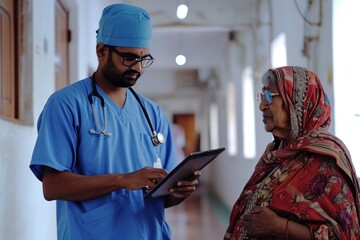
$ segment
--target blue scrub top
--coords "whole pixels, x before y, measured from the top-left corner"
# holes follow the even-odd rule
[[[93,113],[87,96],[92,92],[92,80],[88,78],[75,83],[56,92],[49,98],[38,120],[38,136],[31,161],[30,168],[38,179],[42,181],[42,167],[47,166],[60,171],[67,171],[88,176],[111,173],[127,173],[135,171],[147,166],[153,166],[160,157],[163,168],[169,171],[174,168],[176,163],[172,137],[169,123],[160,107],[150,100],[139,94],[140,99],[144,104],[154,128],[165,136],[166,140],[165,144],[154,147],[151,141],[151,131],[144,114],[139,104],[132,93],[128,89],[125,106],[121,109],[97,86],[97,90],[104,99],[107,122],[107,132],[113,133],[111,137],[89,133],[89,129],[96,129]],[[109,194],[95,199],[84,201],[69,201],[57,200],[57,217],[58,239],[70,239],[79,240],[102,239],[106,240],[123,239],[131,240],[148,239],[171,239],[171,232],[165,219],[163,198],[144,200],[144,192],[140,190],[132,190],[120,189]],[[93,97],[95,111],[100,127],[104,127],[104,119],[100,102],[97,97]]]

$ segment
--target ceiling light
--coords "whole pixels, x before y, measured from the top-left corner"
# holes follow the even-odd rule
[[[188,9],[187,5],[183,4],[180,4],[177,8],[177,15],[178,19],[185,19],[187,15],[188,11]]]
[[[185,64],[186,62],[186,57],[183,55],[178,55],[175,60],[177,65],[180,65],[181,66]]]

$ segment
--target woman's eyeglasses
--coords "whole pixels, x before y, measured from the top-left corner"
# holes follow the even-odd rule
[[[134,66],[140,62],[142,68],[148,68],[154,61],[154,59],[150,54],[146,56],[139,58],[134,56],[128,55],[130,54],[120,52],[116,50],[114,46],[107,46],[110,50],[122,58],[123,60],[122,64],[125,66],[129,67],[133,67]]]
[[[281,95],[279,94],[281,93],[275,93],[269,92],[271,91],[267,89],[265,90],[263,91],[265,92],[261,92],[257,94],[257,101],[259,102],[263,102],[266,98],[266,102],[267,100],[268,104],[271,104],[272,102],[272,97],[277,96]]]

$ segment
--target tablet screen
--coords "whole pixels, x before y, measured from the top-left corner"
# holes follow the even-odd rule
[[[203,169],[209,163],[220,155],[225,149],[224,147],[205,151],[198,152],[194,152],[189,155],[178,165],[165,177],[143,196],[147,199],[158,197],[170,194],[169,189],[176,186],[177,182],[189,179],[193,176],[194,171]]]

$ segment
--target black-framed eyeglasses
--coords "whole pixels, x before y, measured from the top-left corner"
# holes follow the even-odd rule
[[[267,100],[268,104],[271,104],[272,102],[272,97],[277,96],[281,95],[279,94],[281,93],[273,93],[269,90],[268,89],[264,90],[264,92],[259,92],[257,95],[257,101],[259,102],[263,102],[266,98],[266,102]]]
[[[148,68],[154,61],[155,60],[150,54],[146,56],[139,58],[135,56],[132,56],[131,54],[119,52],[120,51],[116,50],[114,46],[107,46],[110,50],[119,56],[123,59],[122,63],[123,65],[128,67],[132,67],[139,63],[140,62],[142,68]]]

